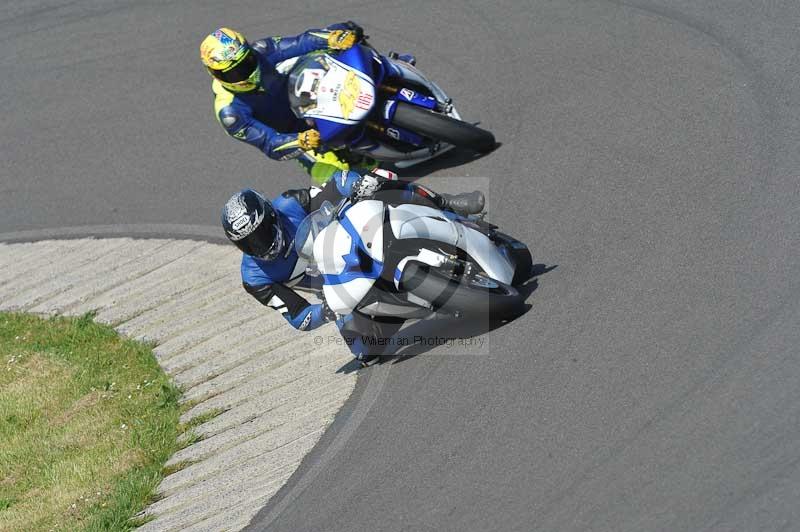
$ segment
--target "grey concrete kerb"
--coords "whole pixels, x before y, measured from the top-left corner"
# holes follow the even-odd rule
[[[356,374],[336,371],[352,359],[346,348],[340,345],[316,346],[315,337],[338,334],[332,324],[311,333],[299,333],[290,328],[279,314],[266,309],[242,291],[239,275],[239,253],[231,246],[184,240],[115,238],[99,239],[86,238],[0,245],[0,310],[17,310],[43,314],[80,315],[88,311],[97,311],[96,321],[109,324],[125,336],[156,343],[154,351],[162,367],[184,390],[183,400],[192,406],[181,418],[184,422],[207,412],[222,412],[195,429],[203,439],[174,454],[168,465],[184,466],[164,479],[158,488],[159,500],[145,511],[155,518],[139,529],[145,531],[198,530],[240,530],[288,479],[320,437],[355,387]]]

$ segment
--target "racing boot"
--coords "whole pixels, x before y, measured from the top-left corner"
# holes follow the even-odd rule
[[[373,355],[359,355],[356,359],[359,365],[362,369],[374,365],[380,361],[380,355],[371,354]]]
[[[409,64],[415,67],[416,63],[416,57],[411,54],[399,54],[394,51],[390,51],[388,55],[391,59],[395,59]]]
[[[475,191],[470,193],[452,194],[440,193],[441,201],[441,208],[445,210],[449,210],[457,214],[464,216],[472,214],[477,214],[483,211],[485,204],[485,195],[480,191]]]

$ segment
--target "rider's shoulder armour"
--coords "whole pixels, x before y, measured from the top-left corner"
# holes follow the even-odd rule
[[[241,128],[239,127],[244,120],[239,111],[234,106],[228,105],[221,108],[218,113],[218,118],[225,129],[232,131],[237,131]]]
[[[299,203],[302,208],[306,211],[308,211],[310,204],[311,197],[308,189],[291,189],[293,190],[288,190],[283,193],[282,192],[282,196],[288,199],[293,199]]]
[[[250,43],[251,48],[255,51],[262,55],[268,52],[270,49],[269,42],[268,44],[267,39],[261,39]]]

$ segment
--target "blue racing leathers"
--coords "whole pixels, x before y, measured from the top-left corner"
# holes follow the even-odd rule
[[[286,191],[271,202],[283,230],[287,247],[277,259],[268,261],[244,253],[240,267],[244,289],[263,304],[278,310],[296,330],[313,330],[327,321],[322,304],[311,304],[291,287],[303,283],[307,262],[299,258],[293,244],[297,228],[307,214],[319,208],[323,200],[335,202],[342,198],[335,185],[331,183],[322,190],[313,188]]]
[[[212,89],[215,95],[215,113],[219,121],[229,135],[256,147],[272,159],[283,160],[301,157],[309,159],[310,164],[316,160],[313,154],[306,155],[299,147],[297,133],[310,129],[309,125],[294,115],[290,108],[287,91],[287,76],[276,71],[276,65],[285,60],[328,47],[328,37],[333,30],[349,28],[348,24],[335,24],[320,30],[309,30],[297,36],[267,38],[250,43],[258,58],[261,71],[261,84],[257,90],[248,92],[233,92],[228,90],[217,80],[212,81]]]

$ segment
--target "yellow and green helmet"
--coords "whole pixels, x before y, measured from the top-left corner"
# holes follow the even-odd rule
[[[216,79],[227,89],[234,92],[247,92],[255,89],[260,85],[261,75],[258,59],[245,38],[241,33],[223,27],[208,35],[202,42],[200,46],[200,54],[201,60],[211,75]]]

